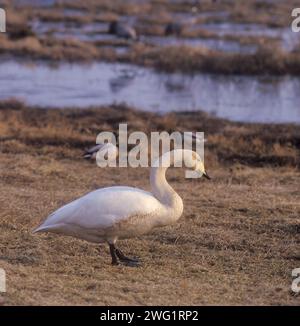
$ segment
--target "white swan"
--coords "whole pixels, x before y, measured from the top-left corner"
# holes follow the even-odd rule
[[[191,168],[209,178],[205,171],[203,163],[200,157],[197,153],[190,150],[185,150],[177,149],[162,155],[160,163],[151,168],[150,180],[152,193],[133,187],[117,186],[99,189],[89,193],[70,203],[60,208],[49,216],[43,224],[37,228],[34,232],[50,232],[68,235],[96,243],[107,242],[109,245],[112,258],[112,264],[116,265],[120,262],[124,264],[134,266],[138,264],[137,260],[126,257],[115,245],[118,239],[124,239],[146,234],[156,227],[166,226],[174,223],[181,217],[183,210],[183,203],[180,197],[167,182],[165,176],[166,171],[169,166],[184,162],[186,166]]]
[[[97,158],[97,154],[98,152],[102,152],[108,163],[110,159],[113,160],[118,157],[119,154],[118,147],[114,145],[111,143],[100,143],[102,144],[98,144],[88,149],[86,149],[83,155],[83,158],[88,159],[95,159]]]

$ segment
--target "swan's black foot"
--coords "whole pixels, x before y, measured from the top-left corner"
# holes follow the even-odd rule
[[[141,265],[141,263],[137,261],[131,260],[120,260],[120,263],[125,266],[132,267],[140,267]]]
[[[111,256],[112,258],[112,265],[119,265],[119,262],[120,260],[120,263],[126,266],[133,267],[137,267],[141,266],[140,262],[138,258],[130,258],[124,255],[121,250],[117,249],[114,244],[109,244]],[[118,262],[118,258],[119,260]]]
[[[116,252],[115,250],[117,256],[120,260],[121,261],[136,263],[139,263],[140,261],[139,259],[135,257],[136,258],[130,258],[124,255],[122,251],[121,250],[116,248]]]

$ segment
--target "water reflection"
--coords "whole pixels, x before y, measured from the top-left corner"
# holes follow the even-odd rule
[[[207,23],[198,26],[207,30],[215,32],[222,36],[230,35],[253,36],[264,36],[281,40],[281,44],[283,48],[288,51],[292,51],[299,41],[299,37],[298,33],[293,33],[290,27],[282,28],[272,28],[264,25],[256,24],[237,23],[229,22],[225,22],[221,23]]]
[[[12,2],[17,5],[23,5],[21,6],[27,5],[41,7],[49,7],[53,6],[56,2],[56,0],[13,0]]]
[[[197,48],[198,47],[205,47],[214,50],[226,52],[237,53],[255,53],[257,49],[257,46],[253,44],[242,44],[237,41],[226,40],[220,39],[212,39],[190,38],[181,38],[174,36],[142,36],[140,39],[146,43],[162,46],[188,46]]]
[[[25,100],[28,104],[44,107],[86,107],[92,105],[102,105],[122,102],[140,109],[159,112],[203,110],[217,116],[237,121],[262,122],[291,122],[300,123],[300,92],[300,79],[293,77],[261,77],[227,76],[201,74],[193,76],[159,73],[149,69],[123,64],[96,63],[89,65],[79,65],[63,64],[54,69],[48,66],[41,64],[33,66],[19,64],[12,61],[0,63],[0,99],[15,97]]]

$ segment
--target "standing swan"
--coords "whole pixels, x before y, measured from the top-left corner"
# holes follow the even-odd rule
[[[183,161],[186,167],[190,168],[209,179],[200,156],[197,153],[190,150],[175,149],[162,155],[161,157],[151,169],[150,180],[152,192],[148,192],[135,187],[118,186],[103,188],[93,191],[62,207],[51,214],[41,226],[34,230],[34,232],[50,232],[68,235],[96,243],[108,242],[113,265],[118,265],[119,261],[125,265],[134,266],[138,266],[138,260],[126,257],[115,245],[118,239],[130,238],[148,233],[154,228],[165,226],[175,223],[180,217],[183,211],[183,203],[181,198],[168,183],[165,176],[167,168],[172,165],[179,166]]]

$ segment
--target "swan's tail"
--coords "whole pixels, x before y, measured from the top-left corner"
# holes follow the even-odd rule
[[[33,234],[41,232],[46,232],[49,228],[48,226],[44,226],[43,224],[41,225],[32,231]]]
[[[52,232],[57,233],[56,231],[62,228],[62,225],[61,224],[47,225],[43,224],[41,225],[32,231],[33,234],[43,232]]]

